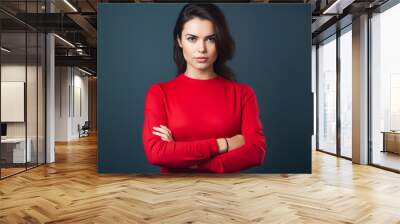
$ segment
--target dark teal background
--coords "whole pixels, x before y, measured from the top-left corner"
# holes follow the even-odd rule
[[[267,150],[264,165],[241,172],[244,173],[311,173],[311,140],[313,124],[313,102],[311,90],[311,10],[308,4],[276,4],[246,3],[244,4],[217,4],[224,12],[232,35],[236,43],[235,57],[229,64],[235,73],[238,81],[252,85],[256,93],[260,109],[260,116],[267,141]],[[159,173],[159,167],[150,165],[145,156],[142,143],[143,112],[145,94],[152,83],[162,82],[175,78],[176,70],[173,60],[173,30],[176,19],[183,4],[114,4],[98,4],[98,141],[98,173]]]

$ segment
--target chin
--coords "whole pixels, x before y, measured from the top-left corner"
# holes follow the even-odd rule
[[[206,70],[211,66],[208,64],[196,64],[194,67],[199,70]]]

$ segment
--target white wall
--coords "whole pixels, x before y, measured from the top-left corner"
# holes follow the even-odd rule
[[[56,67],[55,70],[55,141],[68,141],[68,128],[69,130],[68,123],[69,112],[68,110],[69,106],[68,99],[69,101],[68,90],[70,82],[69,69],[66,67]]]
[[[25,77],[27,75],[29,88],[27,88],[27,107],[28,133],[28,138],[31,133],[35,133],[36,137],[36,123],[37,119],[36,110],[37,105],[36,92],[36,66],[29,66],[25,67],[25,64],[5,64],[1,66],[1,81],[11,81],[26,82]],[[7,122],[7,137],[25,137],[25,130],[26,122]],[[2,110],[6,110],[6,108],[2,108]],[[41,72],[41,69],[38,71]]]
[[[77,129],[78,124],[83,125],[85,121],[88,121],[88,77],[86,76],[81,76],[84,74],[77,70],[73,70],[75,71],[73,86],[74,84],[74,106],[72,116],[73,114],[72,125],[72,136],[76,137],[77,138],[79,134],[78,131],[78,127]],[[79,72],[77,76],[77,71]]]
[[[77,69],[72,67],[56,67],[55,100],[55,121],[56,125],[55,138],[56,141],[67,141],[79,138],[78,128],[78,124],[83,125],[88,119],[88,77]]]

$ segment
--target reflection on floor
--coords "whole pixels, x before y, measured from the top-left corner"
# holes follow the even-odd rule
[[[373,159],[373,164],[375,164],[393,169],[400,170],[400,155],[395,153],[389,152],[382,152],[377,150],[375,151],[374,151],[372,159]]]
[[[17,168],[1,168],[1,177],[3,178],[11,175],[25,170],[25,166],[24,168],[19,168],[19,167]]]
[[[15,165],[11,164],[5,165],[7,164],[2,164],[3,168],[2,166],[0,173],[1,171],[1,178],[5,178],[6,177],[26,170],[25,165],[26,164],[19,164]],[[34,163],[28,163],[27,165],[27,169],[31,169],[29,168],[34,167],[37,165]]]

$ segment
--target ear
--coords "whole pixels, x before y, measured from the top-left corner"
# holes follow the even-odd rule
[[[178,44],[182,49],[182,45],[181,40],[178,34],[177,36],[177,40]]]

